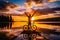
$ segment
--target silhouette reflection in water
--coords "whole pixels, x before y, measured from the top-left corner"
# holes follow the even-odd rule
[[[10,29],[12,28],[12,22],[1,22],[0,24],[0,28],[4,28],[7,29],[5,28]]]

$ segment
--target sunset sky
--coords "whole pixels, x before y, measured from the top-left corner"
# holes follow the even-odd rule
[[[12,14],[12,15],[16,15],[16,16],[12,16],[12,17],[15,21],[25,20],[26,19],[27,20],[27,17],[24,16],[22,17],[21,15],[23,15],[24,14],[24,12],[28,12],[29,11],[30,13],[32,7],[32,9],[36,10],[36,11],[39,10],[37,13],[37,15],[36,16],[34,16],[35,19],[45,19],[45,18],[60,17],[59,15],[60,15],[60,13],[54,13],[55,11],[58,11],[58,8],[60,8],[60,0],[0,0],[0,4],[3,4],[3,5],[0,5],[0,14],[4,13],[3,14]],[[25,18],[25,19],[22,19],[22,18]],[[56,8],[57,10],[55,10]],[[41,13],[40,11],[42,11]],[[3,7],[3,6],[5,6]],[[10,4],[9,4],[10,3]],[[53,9],[54,8],[54,9]],[[2,10],[1,9],[2,9]],[[60,11],[59,12],[60,12]],[[40,12],[40,13],[39,12]],[[39,16],[38,16],[39,15]],[[38,17],[38,18],[37,18]]]

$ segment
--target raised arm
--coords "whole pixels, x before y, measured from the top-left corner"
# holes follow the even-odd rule
[[[33,17],[36,13],[36,12],[35,10],[32,16]]]
[[[25,15],[29,17],[27,13],[25,11]]]

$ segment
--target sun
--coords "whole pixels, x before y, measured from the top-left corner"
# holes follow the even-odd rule
[[[32,17],[31,20],[34,20],[34,17]]]

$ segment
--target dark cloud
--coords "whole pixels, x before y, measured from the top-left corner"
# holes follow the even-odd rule
[[[3,15],[8,16],[10,12],[12,15],[17,15],[13,13],[14,11],[12,13],[11,9],[12,10],[18,7],[16,6],[18,5],[16,5],[5,0],[1,0],[3,1],[0,0],[0,11],[0,15]]]
[[[44,1],[42,0],[32,0],[37,3],[42,3]]]
[[[58,9],[58,7],[56,8],[52,8],[40,9],[35,10],[39,13],[41,14],[39,15],[45,15],[51,13],[57,13],[54,11],[59,11],[60,10],[60,6]]]
[[[31,2],[32,1],[36,3],[42,3],[44,1],[42,0],[27,0],[27,2]]]
[[[6,10],[6,8],[8,5],[9,4],[3,1],[0,1],[0,10]]]
[[[6,11],[10,10],[6,8],[9,6],[11,8],[13,8],[18,7],[12,3],[5,1],[0,1],[0,11],[4,10]]]
[[[31,2],[32,1],[36,3],[37,4],[47,2],[52,1],[50,0],[27,0],[27,2]]]

